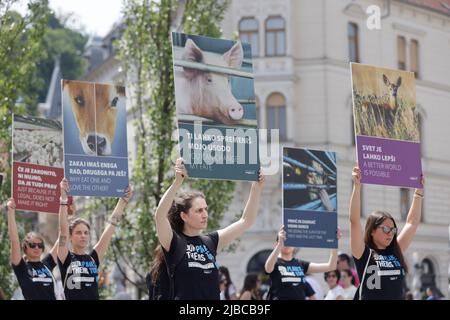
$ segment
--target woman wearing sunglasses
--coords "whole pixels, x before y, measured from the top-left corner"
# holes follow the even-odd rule
[[[408,269],[403,255],[411,243],[421,220],[421,208],[423,196],[423,189],[415,189],[412,203],[404,227],[399,234],[394,218],[388,213],[379,211],[372,212],[367,219],[364,234],[362,228],[360,218],[361,214],[360,193],[361,170],[356,166],[352,171],[353,189],[350,204],[350,239],[352,252],[361,282],[355,295],[355,299],[364,300],[400,300],[405,298],[404,285],[404,278]],[[424,181],[422,176],[422,187]]]
[[[18,280],[18,282],[25,300],[56,300],[55,291],[55,280],[51,272],[56,265],[57,241],[51,250],[50,253],[41,258],[45,248],[43,237],[35,232],[29,232],[25,237],[22,243],[22,248],[24,255],[22,258],[20,247],[21,247],[18,234],[15,216],[16,204],[12,197],[7,203],[8,213],[8,228],[11,245],[10,258],[13,270]]]

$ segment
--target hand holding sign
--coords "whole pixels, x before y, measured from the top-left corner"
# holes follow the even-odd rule
[[[9,211],[15,211],[16,209],[16,204],[14,198],[10,198],[7,203],[8,212]]]
[[[66,198],[67,200],[67,194],[70,190],[69,184],[67,179],[66,178],[62,178],[64,179],[60,182],[61,196],[61,198],[65,200]]]
[[[358,166],[356,166],[353,168],[352,175],[352,179],[355,186],[360,186],[361,182],[361,171]]]
[[[184,164],[184,160],[182,158],[178,158],[176,161],[175,168],[174,166],[175,172],[175,178],[176,182],[181,183],[185,180],[183,179],[188,176],[187,173],[187,171]]]

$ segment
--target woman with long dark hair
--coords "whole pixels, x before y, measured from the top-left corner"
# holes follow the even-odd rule
[[[161,267],[164,261],[169,265],[176,265],[173,276],[173,295],[172,299],[206,299],[219,300],[220,294],[219,286],[218,269],[215,259],[216,253],[227,246],[246,231],[256,220],[259,205],[261,190],[264,183],[264,177],[260,174],[259,181],[252,183],[250,194],[241,218],[227,227],[203,236],[202,231],[207,228],[208,218],[208,208],[205,197],[202,192],[191,192],[175,196],[188,174],[181,158],[176,161],[175,170],[175,180],[163,196],[154,214],[157,234],[160,245],[156,250],[156,254],[151,269],[151,279],[155,284],[162,269]],[[183,252],[181,262],[176,261],[180,247]]]
[[[423,196],[423,189],[415,189],[412,203],[405,224],[400,234],[393,216],[386,212],[378,211],[373,212],[368,216],[364,233],[361,224],[361,209],[360,188],[361,172],[359,168],[355,167],[352,172],[353,188],[350,204],[350,238],[352,253],[361,282],[355,295],[355,299],[364,300],[400,300],[405,298],[404,281],[408,268],[403,255],[411,244],[421,220],[421,208]],[[423,186],[423,176],[421,182]]]

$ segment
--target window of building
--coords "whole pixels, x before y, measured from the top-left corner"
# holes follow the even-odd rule
[[[259,34],[258,21],[253,18],[243,18],[239,23],[239,31],[240,41],[250,43],[252,52],[252,56],[259,56]]]
[[[410,71],[414,72],[416,78],[419,78],[419,45],[418,40],[413,39],[411,40],[410,51],[410,60],[411,58],[410,65]]]
[[[349,61],[352,62],[360,62],[359,53],[359,47],[358,28],[357,24],[350,22],[347,26],[348,43],[349,47]]]
[[[267,99],[267,115],[266,113],[267,119],[267,129],[279,129],[279,135],[280,141],[286,141],[287,137],[287,130],[286,107],[286,102],[285,98],[282,94],[278,93],[272,93]]]
[[[269,17],[266,21],[265,25],[266,39],[265,43],[266,47],[266,56],[281,56],[286,54],[286,39],[285,20],[281,17]]]
[[[398,69],[402,70],[406,70],[406,41],[405,37],[401,36],[398,36],[397,39],[397,44],[398,64]]]

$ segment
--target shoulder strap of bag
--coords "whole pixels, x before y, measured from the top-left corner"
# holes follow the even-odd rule
[[[359,290],[359,300],[362,300],[362,289],[364,285],[364,281],[365,279],[366,273],[370,259],[372,255],[373,250],[369,248],[370,252],[364,269],[362,278],[360,283]]]

